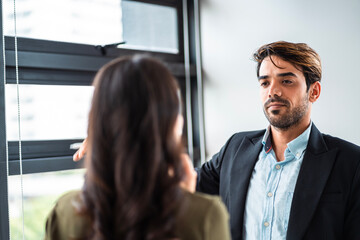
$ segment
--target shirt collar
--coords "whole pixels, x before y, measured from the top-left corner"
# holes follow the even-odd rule
[[[297,159],[301,158],[306,148],[309,138],[311,130],[312,122],[310,122],[310,124],[308,128],[300,135],[296,138],[287,144],[287,151],[294,155],[296,159]],[[269,153],[272,149],[271,133],[270,126],[268,126],[265,133],[263,138],[262,143],[264,147],[264,152]]]
[[[265,152],[268,153],[271,151],[272,147],[271,135],[270,124],[267,128],[263,138],[262,143],[264,147]]]

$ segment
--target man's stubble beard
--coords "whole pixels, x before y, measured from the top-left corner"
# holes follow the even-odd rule
[[[287,130],[299,124],[300,120],[304,117],[307,112],[309,107],[308,104],[308,94],[306,94],[306,95],[302,100],[301,104],[290,110],[290,105],[288,104],[284,107],[286,107],[286,111],[280,117],[280,110],[275,110],[271,111],[271,114],[268,114],[265,105],[263,109],[264,113],[270,124],[276,128],[283,130]],[[285,102],[289,101],[283,100],[281,101]],[[271,116],[274,115],[276,116]]]

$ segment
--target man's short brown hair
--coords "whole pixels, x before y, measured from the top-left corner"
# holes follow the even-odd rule
[[[254,59],[257,63],[257,77],[259,77],[259,70],[262,62],[265,58],[269,56],[274,65],[278,66],[272,61],[271,56],[275,56],[279,57],[283,60],[292,64],[297,68],[302,71],[306,80],[307,90],[309,89],[311,84],[317,81],[321,82],[321,77],[322,73],[320,57],[314,50],[304,43],[294,43],[283,41],[275,42],[261,46],[253,55]]]

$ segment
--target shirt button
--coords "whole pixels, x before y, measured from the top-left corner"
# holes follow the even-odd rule
[[[296,157],[300,157],[300,153],[298,153],[297,152]]]
[[[267,195],[268,197],[272,197],[273,195],[273,193],[272,192],[268,192]]]
[[[269,222],[264,222],[264,226],[267,227],[269,226]]]
[[[281,169],[281,166],[280,165],[276,165],[275,167],[277,170]]]

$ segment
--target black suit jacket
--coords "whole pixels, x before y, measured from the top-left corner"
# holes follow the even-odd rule
[[[330,240],[335,239],[342,240],[349,239],[360,240],[360,147],[335,137],[323,134],[322,135],[313,123],[308,143],[295,188],[290,213],[287,235],[288,240],[312,239],[317,240]],[[232,239],[237,240],[242,239],[244,209],[250,178],[262,147],[262,140],[265,130],[260,131],[242,132],[233,135],[219,152],[208,162],[198,169],[198,179],[197,190],[206,193],[220,195],[229,210]]]

